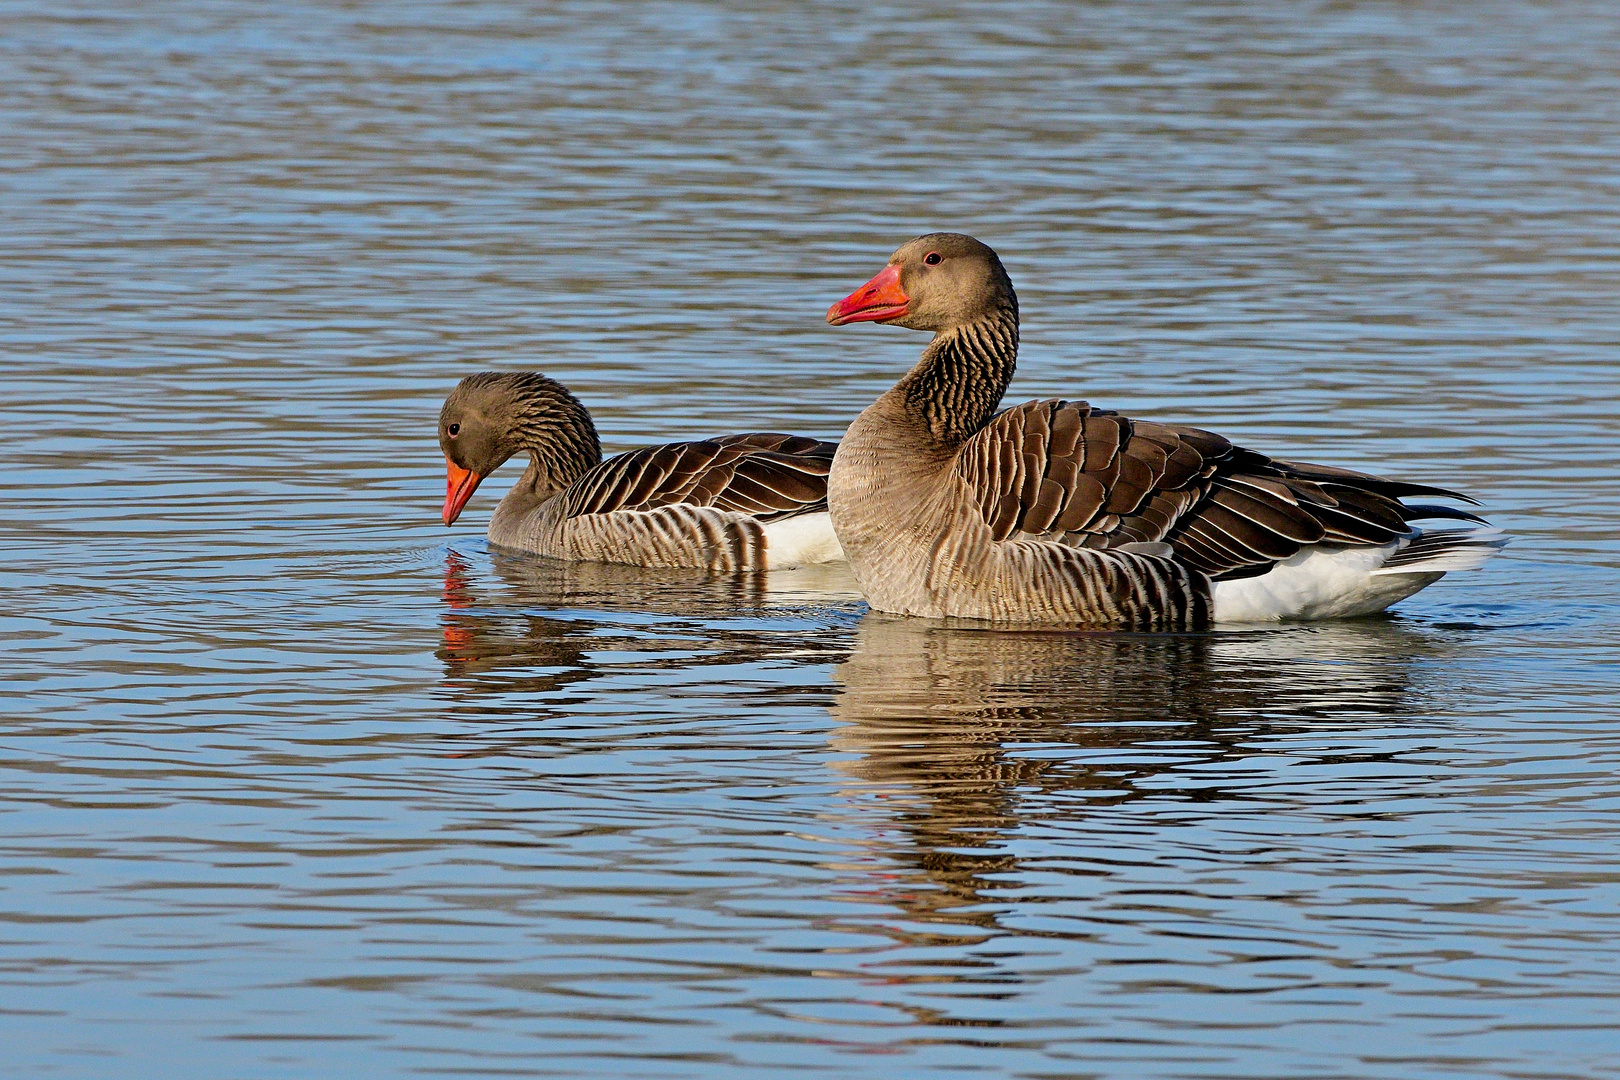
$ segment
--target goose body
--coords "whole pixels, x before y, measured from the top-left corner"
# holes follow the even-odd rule
[[[759,571],[842,559],[827,511],[826,480],[837,444],[785,434],[757,433],[647,447],[602,461],[595,427],[583,405],[559,383],[536,373],[484,373],[465,378],[444,402],[438,432],[447,463],[447,493],[442,516],[447,526],[455,521],[481,481],[512,456],[527,452],[530,465],[492,513],[487,537],[496,546],[567,560],[733,571]]]
[[[829,311],[828,322],[878,321],[935,333],[914,369],[856,419],[839,446],[828,481],[832,525],[868,600],[877,610],[922,616],[1152,628],[1189,628],[1219,623],[1345,617],[1380,611],[1452,570],[1476,567],[1507,542],[1493,530],[1421,531],[1409,523],[1422,518],[1482,519],[1451,506],[1406,504],[1404,495],[1466,498],[1451,492],[1340,469],[1269,458],[1202,429],[1137,421],[1078,402],[1039,400],[996,412],[1015,368],[1018,337],[1017,297],[995,252],[970,237],[941,232],[904,245],[875,278]]]

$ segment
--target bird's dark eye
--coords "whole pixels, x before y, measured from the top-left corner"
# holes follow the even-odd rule
[[[460,423],[452,423],[447,427],[448,434],[453,437],[458,436],[460,429]]]
[[[928,265],[936,265],[940,263],[942,258],[938,252],[931,252],[926,254],[923,261]]]

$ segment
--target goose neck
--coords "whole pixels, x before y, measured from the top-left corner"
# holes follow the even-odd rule
[[[584,406],[568,395],[527,401],[515,418],[510,434],[513,453],[527,452],[530,463],[516,488],[526,490],[535,500],[544,500],[563,490],[601,461],[600,440],[594,424]]]
[[[1014,374],[1018,345],[1018,320],[1016,306],[998,310],[982,319],[938,332],[915,367],[896,387],[908,411],[924,423],[934,441],[956,447],[982,429],[991,419]]]

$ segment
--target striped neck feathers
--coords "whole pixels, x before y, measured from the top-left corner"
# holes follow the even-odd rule
[[[1014,374],[1018,344],[1018,315],[1016,299],[975,322],[938,332],[915,367],[897,385],[907,409],[925,422],[934,440],[949,445],[960,445],[984,427],[991,420]]]
[[[547,379],[550,386],[521,397],[511,430],[514,451],[527,451],[531,460],[525,475],[536,495],[544,498],[564,489],[601,461],[600,441],[594,424],[584,406],[561,385]]]
[[[445,425],[460,421],[460,440],[456,448],[446,446],[447,456],[454,456],[457,463],[486,477],[518,453],[527,453],[531,463],[514,491],[525,489],[541,500],[563,489],[602,459],[598,434],[586,408],[560,383],[536,372],[497,373],[487,371],[464,379],[446,402],[441,418],[441,441]]]

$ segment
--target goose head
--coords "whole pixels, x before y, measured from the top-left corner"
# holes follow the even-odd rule
[[[1017,310],[1017,299],[1008,275],[993,249],[972,237],[955,233],[930,233],[901,246],[874,278],[829,309],[826,320],[834,326],[856,322],[871,321],[938,333]]]
[[[507,373],[485,372],[464,378],[444,401],[438,423],[438,439],[447,462],[447,491],[441,516],[447,526],[455,521],[481,482],[513,456],[525,450],[533,455],[537,486],[558,490],[601,459],[597,434],[585,409],[562,384],[537,373]]]

